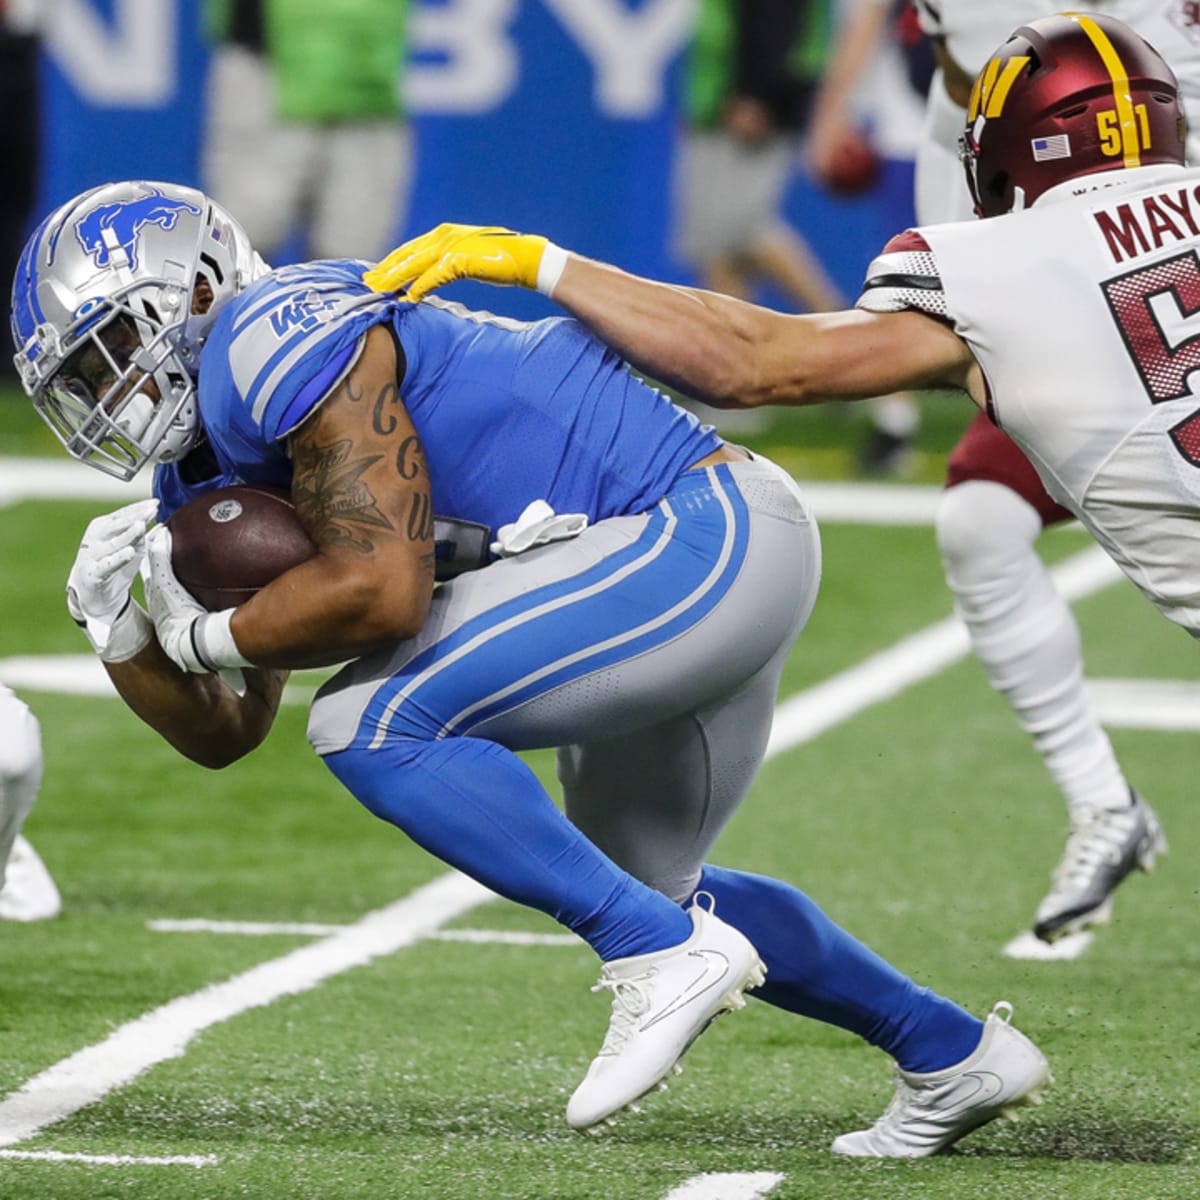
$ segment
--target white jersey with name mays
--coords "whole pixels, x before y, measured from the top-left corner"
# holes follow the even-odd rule
[[[993,419],[1023,448],[1053,498],[1076,514],[1132,580],[1166,616],[1200,637],[1200,170],[1157,165],[1066,183],[1046,193],[1026,212],[979,221],[927,226],[898,236],[871,265],[858,306],[873,311],[916,309],[949,322],[972,350],[984,374]]]

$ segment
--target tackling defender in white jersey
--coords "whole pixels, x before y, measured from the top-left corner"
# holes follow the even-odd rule
[[[1086,691],[1081,637],[1076,620],[1035,548],[1044,528],[1070,519],[1074,513],[1053,499],[1017,446],[984,416],[976,416],[952,452],[937,521],[937,536],[948,582],[978,658],[992,686],[1004,696],[1045,763],[1068,807],[1068,841],[1032,923],[1037,936],[1049,942],[1109,920],[1113,891],[1134,866],[1149,870],[1166,845],[1154,813],[1128,782]],[[937,46],[940,68],[930,92],[917,169],[917,215],[922,225],[973,217],[970,194],[964,187],[957,149],[974,78],[985,66],[992,49],[1018,22],[1044,15],[1043,0],[917,0],[921,24]],[[1200,163],[1200,6],[1180,0],[1095,0],[1087,9],[1122,20],[1154,46],[1173,69],[1190,127],[1187,161]]]
[[[741,407],[858,399],[906,388],[949,387],[965,390],[1025,450],[1055,500],[1080,518],[1159,609],[1194,635],[1200,634],[1200,580],[1191,551],[1200,520],[1200,396],[1193,394],[1191,369],[1200,366],[1200,340],[1187,321],[1200,302],[1200,175],[1184,168],[1186,125],[1176,77],[1158,53],[1122,23],[1108,17],[1068,14],[1031,21],[995,52],[978,79],[964,139],[964,162],[979,215],[993,219],[902,234],[871,267],[865,293],[855,312],[789,317],[714,294],[654,283],[507,231],[444,226],[399,248],[368,280],[380,288],[404,288],[412,300],[460,276],[539,287],[587,323],[637,368],[718,406]],[[1086,841],[1090,884],[1059,908],[1060,929],[1099,917],[1117,883],[1161,848],[1161,834],[1147,806],[1138,804],[1127,829],[1109,822]]]

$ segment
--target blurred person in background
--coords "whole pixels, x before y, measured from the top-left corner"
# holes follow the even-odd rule
[[[5,686],[0,685],[0,920],[28,922],[56,917],[61,909],[60,896],[52,878],[29,841],[21,835],[22,826],[37,797],[43,771],[43,756],[39,724],[29,708]]]
[[[845,0],[828,64],[815,100],[805,150],[810,174],[836,192],[852,194],[870,181],[872,159],[898,154],[911,163],[918,145],[919,109],[928,91],[934,66],[931,49],[920,28],[910,0]],[[920,414],[915,400],[905,392],[869,400],[872,429],[856,460],[859,471],[869,475],[904,475],[911,467]],[[913,223],[907,212],[891,225]]]
[[[13,276],[30,225],[37,187],[39,125],[38,114],[38,31],[44,0],[0,0],[0,106],[7,117],[0,124],[0,163],[4,163],[0,183],[0,279],[7,281]],[[11,357],[15,351],[6,329],[0,336],[3,351],[0,355],[0,383],[18,384]]]
[[[687,57],[684,130],[676,165],[677,250],[705,288],[748,299],[760,283],[770,283],[800,311],[828,311],[842,306],[843,298],[803,236],[782,214],[785,192],[797,166],[799,145],[828,45],[829,0],[699,0],[695,36]],[[762,414],[715,413],[705,408],[705,418],[730,431],[747,431],[762,420]]]
[[[412,130],[402,111],[399,89],[406,51],[407,0],[207,0],[207,24],[213,43],[203,167],[207,191],[239,215],[253,242],[271,262],[281,259],[290,237],[303,240],[295,257],[378,257],[402,225],[411,188],[414,155]]]

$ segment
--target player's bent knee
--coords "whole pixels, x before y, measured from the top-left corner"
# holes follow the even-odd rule
[[[946,489],[940,499],[935,526],[938,546],[948,570],[963,569],[1017,559],[1030,552],[1042,529],[1041,519],[1035,508],[1009,487],[990,481],[968,481]]]

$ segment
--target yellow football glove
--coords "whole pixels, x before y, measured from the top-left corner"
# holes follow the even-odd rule
[[[437,288],[453,280],[467,278],[499,285],[517,285],[532,289],[538,287],[539,268],[548,242],[544,236],[520,234],[504,228],[445,223],[399,246],[376,266],[364,273],[363,280],[376,292],[406,292],[406,299],[416,302]]]

